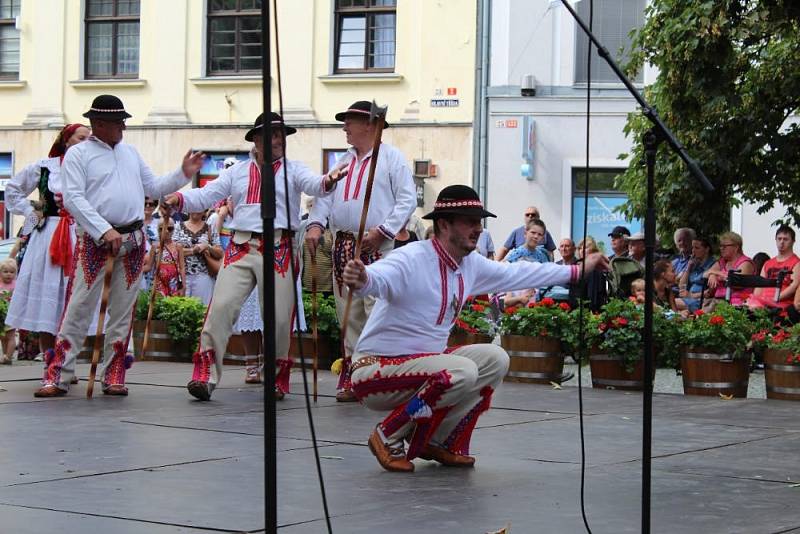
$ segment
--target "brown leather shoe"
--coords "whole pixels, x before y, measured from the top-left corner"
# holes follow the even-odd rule
[[[34,392],[34,397],[41,398],[59,397],[67,394],[66,390],[61,389],[54,385],[49,384],[41,387]]]
[[[337,392],[336,397],[337,402],[358,402],[356,396],[352,389],[345,389]]]
[[[187,388],[190,394],[196,398],[202,401],[209,401],[211,397],[211,392],[208,383],[196,380],[192,380],[187,384]]]
[[[368,440],[368,445],[370,450],[384,469],[393,472],[414,472],[414,464],[406,458],[405,452],[402,446],[398,447],[391,447],[383,441],[377,429],[375,429]]]
[[[258,369],[247,369],[246,373],[245,384],[261,384],[262,380]]]
[[[444,448],[429,443],[423,447],[419,457],[426,460],[432,460],[446,466],[457,467],[473,467],[475,463],[475,458],[471,456],[459,455],[451,452]]]
[[[128,390],[125,386],[116,384],[115,385],[111,385],[107,387],[103,388],[103,394],[107,395],[116,396],[128,396]]]
[[[275,393],[274,391],[276,401],[280,401],[284,399],[285,395],[286,394],[282,391],[278,389],[275,389]]]

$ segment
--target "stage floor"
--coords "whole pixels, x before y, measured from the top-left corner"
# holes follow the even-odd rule
[[[130,397],[85,399],[85,380],[66,397],[49,400],[33,399],[41,367],[21,365],[0,368],[0,429],[0,533],[9,534],[112,532],[116,534],[232,532],[262,532],[264,524],[262,387],[243,385],[243,370],[227,366],[223,384],[209,404],[192,400],[184,388],[192,370],[189,364],[138,362],[129,373]],[[384,473],[366,447],[366,439],[381,415],[354,404],[336,404],[333,375],[321,373],[320,398],[313,410],[334,532],[344,534],[373,533],[486,533],[510,524],[512,533],[583,533],[580,505],[580,453],[577,388],[505,384],[495,396],[493,408],[479,421],[472,448],[478,459],[475,469],[451,469],[418,459],[415,474]],[[652,531],[656,533],[800,533],[800,420],[797,403],[756,399],[729,400],[656,393],[653,411]],[[586,513],[593,533],[640,532],[641,475],[641,394],[584,389],[586,452]],[[294,393],[278,404],[278,521],[283,534],[324,533],[325,525],[303,397]],[[302,393],[301,375],[292,375],[293,392]],[[79,365],[78,375],[85,378],[89,366]]]

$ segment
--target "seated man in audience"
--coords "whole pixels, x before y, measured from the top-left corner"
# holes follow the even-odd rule
[[[790,226],[782,225],[777,230],[775,238],[778,255],[765,262],[760,273],[763,278],[777,279],[781,270],[786,271],[786,275],[783,280],[777,300],[775,287],[765,288],[756,288],[746,302],[751,309],[765,307],[772,307],[784,309],[792,305],[795,299],[795,294],[800,281],[800,258],[794,253],[793,248],[795,241],[795,232]]]
[[[574,242],[569,238],[563,238],[559,244],[559,252],[562,258],[555,263],[561,265],[571,265],[576,264],[578,260],[576,256],[576,247]],[[557,301],[569,301],[569,297],[570,289],[569,284],[562,286],[553,286],[542,289],[541,298],[549,297]]]
[[[680,228],[675,231],[673,239],[677,253],[672,257],[672,263],[675,274],[679,277],[683,274],[692,258],[692,241],[696,238],[696,234],[694,230],[690,228]]]
[[[638,232],[626,238],[628,245],[628,253],[629,257],[639,262],[643,268],[645,264],[645,238],[644,233]]]

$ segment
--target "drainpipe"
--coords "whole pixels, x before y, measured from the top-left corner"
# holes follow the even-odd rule
[[[488,103],[487,90],[489,83],[491,0],[478,0],[476,31],[476,55],[475,102],[473,144],[473,175],[472,186],[477,191],[485,206],[488,206],[488,186],[487,182],[488,160],[487,156],[488,136]]]

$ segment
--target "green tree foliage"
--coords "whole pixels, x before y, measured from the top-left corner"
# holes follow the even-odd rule
[[[647,61],[659,70],[658,80],[644,91],[645,96],[699,164],[717,189],[713,194],[705,193],[690,175],[682,161],[663,142],[659,148],[656,173],[656,204],[659,232],[663,242],[670,244],[674,228],[689,226],[710,237],[728,229],[730,207],[736,203],[736,196],[757,205],[760,213],[766,212],[778,201],[788,207],[784,219],[800,224],[800,128],[789,119],[800,103],[800,2],[790,0],[652,0],[646,12],[646,23],[634,35],[632,56],[625,68],[631,75]],[[650,126],[649,121],[638,112],[630,115],[624,131],[634,143],[629,168],[617,184],[630,196],[622,211],[629,216],[644,217],[646,171],[642,135]]]

